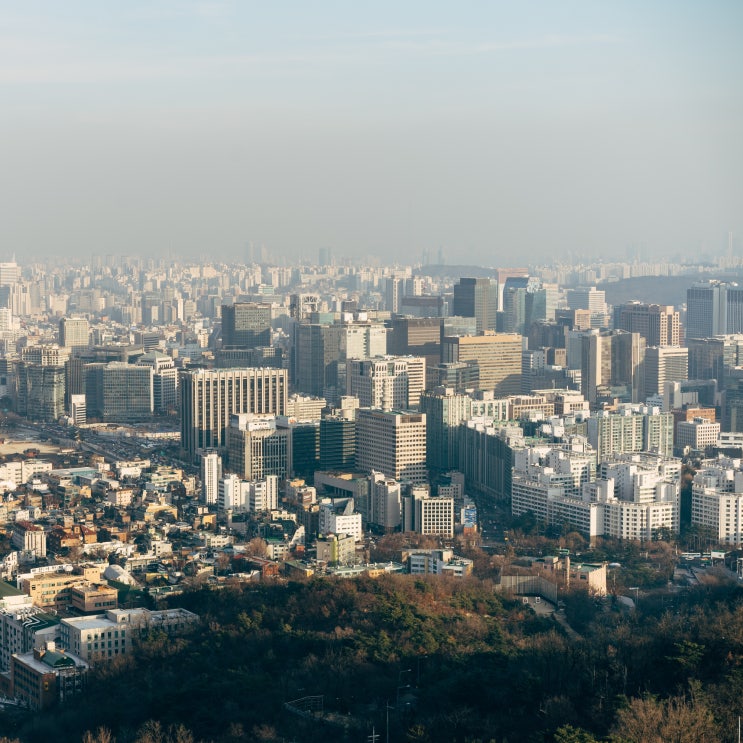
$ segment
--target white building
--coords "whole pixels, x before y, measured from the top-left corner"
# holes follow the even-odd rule
[[[454,499],[447,497],[428,497],[413,497],[412,502],[414,517],[413,529],[419,533],[429,535],[437,535],[451,538],[454,534]]]
[[[360,541],[363,534],[361,513],[354,512],[354,502],[352,498],[324,498],[320,500],[319,517],[319,531],[320,535],[337,534],[343,534],[352,535],[356,541]]]
[[[426,370],[426,361],[424,357],[410,356],[386,356],[364,359],[350,359],[347,364],[347,391],[349,395],[358,397],[361,407],[376,408],[387,410],[417,408],[421,394],[425,388]]]
[[[469,559],[456,556],[451,549],[433,549],[431,550],[412,550],[403,554],[403,561],[408,563],[409,572],[414,575],[424,575],[428,574],[439,575],[449,575],[455,577],[463,577],[472,573],[473,561]]]
[[[401,522],[401,510],[402,506],[401,495],[401,486],[399,482],[374,471],[371,476],[371,512],[369,522],[386,530],[394,530],[399,529]]]
[[[181,633],[198,622],[199,617],[191,612],[181,608],[159,611],[140,609],[125,610],[121,609],[110,610],[102,614],[62,619],[60,629],[60,645],[90,664],[102,663],[131,652],[136,638],[152,630],[165,632],[170,635]]]
[[[740,459],[721,458],[704,462],[694,478],[692,486],[692,503],[691,524],[706,527],[716,538],[719,543],[738,546],[743,544],[743,471]]]
[[[208,505],[216,505],[218,498],[218,492],[219,482],[222,476],[222,457],[216,452],[208,452],[201,456],[202,501]]]
[[[676,449],[680,452],[687,452],[691,450],[703,451],[709,446],[716,446],[720,436],[721,424],[716,422],[711,422],[703,418],[694,418],[694,421],[682,421],[677,424],[676,431]]]
[[[519,452],[512,479],[512,514],[517,517],[531,511],[538,520],[546,524],[559,525],[566,523],[590,538],[603,535],[625,539],[650,540],[661,528],[678,533],[680,509],[680,461],[651,454],[621,454],[599,465],[598,479],[582,482],[577,493],[573,481],[567,479],[549,466],[550,456],[543,456],[535,463],[536,453]]]

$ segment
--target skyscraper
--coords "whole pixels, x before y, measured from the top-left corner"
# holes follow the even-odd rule
[[[282,415],[286,412],[288,390],[287,371],[282,369],[264,368],[247,368],[243,369],[220,369],[216,370],[196,369],[183,372],[180,381],[181,445],[192,458],[205,449],[220,449],[225,446],[230,414],[249,413]]]
[[[686,332],[687,338],[703,338],[728,334],[743,333],[743,288],[736,283],[711,281],[696,283],[687,290],[687,303]]]
[[[330,416],[320,419],[320,470],[326,470],[337,471],[354,469],[355,465],[356,433],[356,421],[337,416]]]
[[[271,345],[271,305],[267,303],[257,303],[237,302],[230,305],[222,305],[222,344],[224,348],[252,348]]]
[[[153,371],[153,401],[155,413],[163,414],[174,411],[177,405],[177,390],[178,372],[171,357],[161,352],[152,351],[138,358],[136,363],[140,366],[149,366]]]
[[[17,394],[17,412],[34,420],[55,421],[65,412],[65,363],[69,358],[69,350],[55,345],[28,346],[22,350],[22,357],[16,368]]]
[[[138,421],[148,419],[154,413],[153,382],[153,368],[114,361],[107,363],[93,363],[85,366],[85,388],[87,413],[89,417],[95,417],[105,421]]]
[[[228,470],[247,480],[255,480],[262,479],[268,475],[275,475],[282,479],[287,478],[287,452],[288,430],[278,430],[275,416],[258,416],[250,414],[230,415],[230,424],[226,432],[226,447],[228,455]]]
[[[427,426],[427,466],[432,470],[445,471],[458,467],[459,440],[456,431],[460,423],[470,417],[472,400],[469,395],[456,392],[453,388],[439,387],[425,392],[420,397],[420,411],[426,414]]]
[[[476,332],[496,329],[498,305],[498,285],[495,280],[487,278],[460,278],[459,283],[454,286],[454,292],[452,310],[452,315],[476,318]]]
[[[648,304],[636,301],[616,306],[614,328],[632,332],[637,332],[646,340],[647,346],[681,346],[681,332],[679,314],[671,305]]]
[[[676,382],[688,379],[688,350],[683,347],[661,346],[651,346],[646,348],[645,355],[645,398],[652,396],[664,395],[667,382]]]
[[[79,318],[63,317],[59,323],[59,345],[70,349],[83,348],[87,348],[89,344],[89,324],[87,319],[83,318]]]
[[[383,356],[367,359],[352,359],[347,362],[347,393],[359,398],[360,406],[387,410],[417,408],[421,393],[425,389],[426,369],[425,358],[413,356],[400,357],[390,356]]]
[[[360,409],[357,414],[356,465],[359,470],[369,472],[373,470],[381,472],[388,477],[415,483],[425,482],[427,478],[426,461],[426,414]]]
[[[217,503],[219,485],[219,481],[222,477],[222,457],[216,452],[205,452],[201,457],[202,501],[208,505],[213,505]]]
[[[479,373],[478,389],[494,390],[496,395],[519,394],[521,389],[521,371],[523,342],[521,335],[487,331],[480,335],[472,336],[445,336],[442,342],[442,360],[444,364],[458,362],[473,362],[478,365]]]
[[[594,330],[583,334],[582,339],[581,392],[592,405],[596,405],[602,396],[617,397],[623,402],[641,402],[645,391],[644,372],[645,350],[645,339],[638,334],[619,330],[615,331],[602,331]]]

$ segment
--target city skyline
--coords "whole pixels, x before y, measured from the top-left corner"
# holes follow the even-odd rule
[[[743,18],[739,4],[630,3],[617,7],[538,3],[526,9],[479,2],[456,8],[442,3],[340,7],[323,2],[310,10],[296,3],[278,8],[231,2],[133,2],[120,7],[83,2],[59,5],[42,2],[6,5],[0,29],[0,82],[5,106],[0,128],[5,176],[0,193],[5,207],[0,236],[3,253],[35,258],[113,253],[242,260],[262,247],[277,260],[315,260],[321,248],[343,257],[391,262],[404,253],[411,262],[441,250],[447,262],[506,266],[532,259],[651,259],[738,252],[743,232],[743,148],[737,135],[743,120],[743,103],[737,78],[743,54],[735,36]]]

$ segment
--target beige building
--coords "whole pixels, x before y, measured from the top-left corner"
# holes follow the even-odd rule
[[[131,652],[135,639],[151,631],[162,631],[169,635],[175,635],[185,631],[199,621],[198,615],[181,608],[161,611],[150,611],[146,609],[134,609],[130,610],[116,609],[85,617],[63,619],[60,625],[62,646],[92,665],[108,661]]]
[[[118,602],[118,590],[109,586],[84,582],[71,587],[70,592],[71,606],[83,613],[99,612],[117,608]]]
[[[497,333],[493,331],[484,331],[481,335],[445,336],[442,342],[442,363],[476,362],[479,370],[479,378],[478,389],[494,390],[497,396],[516,395],[521,392],[521,377],[523,340],[521,335],[513,333]]]
[[[286,415],[288,395],[288,383],[287,370],[271,368],[245,368],[239,369],[190,370],[182,373],[180,381],[181,418],[181,446],[193,457],[206,450],[221,449],[226,445],[226,434],[231,415],[245,413],[264,415]]]
[[[358,469],[369,473],[374,470],[398,481],[409,481],[415,483],[425,482],[427,478],[426,459],[426,414],[416,413],[360,409],[357,414],[356,447],[356,465]]]
[[[358,398],[361,407],[379,408],[387,410],[417,408],[421,394],[425,388],[426,372],[426,358],[417,356],[400,357],[387,355],[368,359],[352,359],[347,362],[347,393]]]

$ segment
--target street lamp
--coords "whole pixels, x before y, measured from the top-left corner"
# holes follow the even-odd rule
[[[399,671],[398,677],[398,681],[396,699],[396,707],[399,708],[400,698],[400,691],[403,689],[409,688],[410,684],[402,685],[402,675],[408,673],[412,673],[412,669],[410,668]]]

